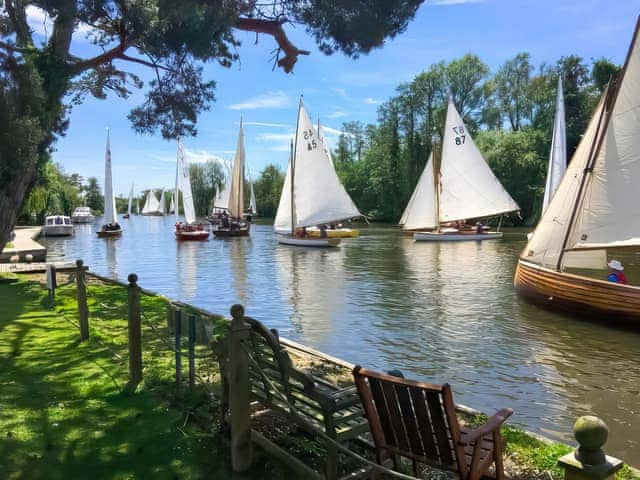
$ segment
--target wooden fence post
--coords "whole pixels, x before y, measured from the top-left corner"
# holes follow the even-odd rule
[[[189,379],[189,388],[193,389],[195,382],[195,358],[196,326],[196,322],[195,315],[190,314],[188,318],[188,341]]]
[[[175,375],[176,387],[180,386],[182,375],[181,339],[182,333],[182,311],[183,310],[179,309],[175,311],[174,319],[175,351]]]
[[[76,275],[77,297],[80,337],[80,341],[84,341],[89,339],[89,323],[88,319],[89,313],[87,302],[87,293],[85,279],[85,268],[83,265],[83,260],[79,259],[76,262]]]
[[[136,274],[132,273],[128,277],[129,284],[128,289],[128,322],[129,370],[130,384],[136,386],[142,379],[141,325],[140,310],[140,289],[136,282],[138,278]]]
[[[248,336],[248,329],[244,321],[244,309],[242,305],[236,304],[231,307],[232,321],[229,342],[229,397],[231,417],[231,441],[232,467],[235,472],[242,472],[247,470],[251,467],[252,457],[251,429],[249,405],[249,388],[248,355],[245,349]]]

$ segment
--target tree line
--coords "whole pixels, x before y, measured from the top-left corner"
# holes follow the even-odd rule
[[[516,224],[535,224],[540,212],[554,119],[557,79],[561,75],[564,90],[567,133],[567,153],[569,159],[575,150],[598,100],[611,76],[619,71],[619,67],[605,58],[587,61],[576,55],[563,57],[553,64],[532,65],[530,54],[524,52],[506,61],[492,74],[486,64],[476,55],[469,54],[451,61],[432,64],[411,81],[397,86],[396,93],[379,107],[375,124],[364,125],[358,121],[345,123],[333,154],[336,169],[345,187],[362,213],[374,220],[397,222],[403,211],[426,163],[435,139],[442,138],[448,100],[450,96],[479,148],[495,174],[521,208],[521,217],[511,219]],[[270,164],[261,173],[255,185],[259,213],[268,217],[275,215],[284,173]]]

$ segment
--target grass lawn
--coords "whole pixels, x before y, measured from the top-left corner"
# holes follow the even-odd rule
[[[127,371],[125,321],[110,321],[106,318],[92,318],[91,341],[78,343],[78,331],[71,322],[75,317],[75,290],[70,286],[58,289],[57,305],[54,309],[46,308],[46,291],[38,283],[21,280],[14,284],[0,283],[0,303],[3,307],[0,316],[0,477],[6,480],[17,479],[225,479],[231,477],[228,445],[220,441],[212,426],[208,431],[188,421],[195,408],[206,408],[208,396],[201,392],[180,397],[173,387],[170,350],[145,351],[145,381],[134,394],[124,390]],[[126,300],[122,288],[111,293],[122,306]],[[154,314],[147,298],[143,297],[143,310]],[[100,298],[90,298],[92,315]],[[253,472],[245,478],[263,478],[264,473]],[[118,309],[104,316],[123,317]],[[109,295],[109,287],[101,287],[101,294]],[[98,329],[97,324],[110,327]],[[279,478],[276,474],[264,478]]]

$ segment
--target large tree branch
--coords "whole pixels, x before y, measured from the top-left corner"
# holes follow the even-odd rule
[[[31,35],[31,31],[26,18],[26,9],[25,5],[21,3],[16,11],[14,1],[10,0],[5,0],[5,8],[11,21],[16,34],[16,38],[18,45],[26,47],[32,47],[33,43]]]
[[[50,40],[50,45],[57,56],[62,59],[67,59],[69,53],[72,37],[75,29],[77,10],[77,5],[76,1],[67,1],[59,11],[54,22],[53,33]]]
[[[273,36],[279,47],[286,55],[278,61],[278,65],[283,68],[286,73],[291,73],[299,55],[310,55],[309,51],[299,49],[292,44],[288,38],[282,26],[285,21],[256,19],[250,18],[239,18],[234,27],[240,30],[258,33],[264,33]]]

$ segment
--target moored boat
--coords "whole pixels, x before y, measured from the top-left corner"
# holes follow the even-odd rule
[[[45,237],[58,236],[70,236],[74,234],[73,225],[69,216],[59,215],[54,215],[52,216],[46,216],[43,228],[43,234]]]
[[[336,247],[340,245],[340,238],[314,238],[306,237],[302,238],[284,234],[277,234],[277,240],[280,244],[293,246],[316,247]]]
[[[608,276],[603,270],[609,265],[621,263],[607,260],[608,255],[620,249],[637,249],[640,245],[640,209],[637,199],[637,185],[640,180],[640,69],[639,22],[636,28],[626,61],[620,76],[609,83],[555,193],[519,259],[514,278],[514,286],[520,294],[548,307],[591,318],[603,318],[609,323],[621,321],[632,322],[637,326],[640,321],[640,287],[604,280]],[[585,269],[602,270],[591,277],[582,273]],[[579,274],[566,271],[570,268],[581,269]]]
[[[86,206],[76,207],[71,216],[71,221],[74,223],[92,223],[95,217],[92,213],[90,208]]]
[[[336,228],[329,228],[325,228],[326,236],[330,238],[355,238],[360,236],[360,230],[342,227]],[[307,233],[310,237],[321,237],[321,230],[317,226],[313,226],[306,229]]]

